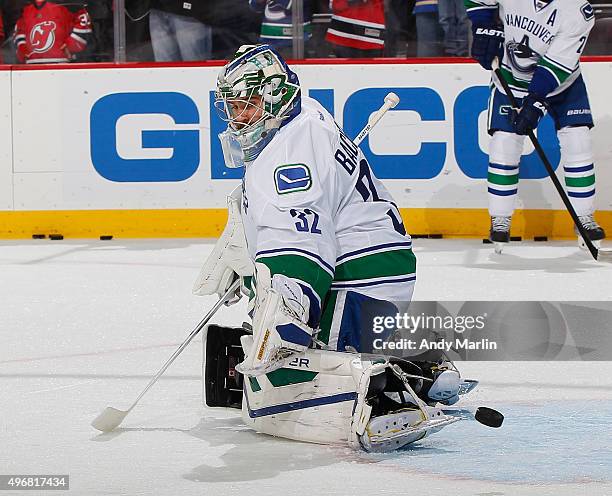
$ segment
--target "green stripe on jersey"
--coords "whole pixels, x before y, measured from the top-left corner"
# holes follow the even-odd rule
[[[319,325],[320,329],[317,335],[317,339],[328,345],[332,323],[337,299],[338,291],[333,290],[328,292],[326,299],[323,304],[322,317]]]
[[[557,80],[561,84],[566,81],[573,72],[563,68],[557,65],[551,60],[543,56],[537,64],[549,70]]]
[[[275,274],[282,274],[309,284],[317,294],[322,302],[331,285],[332,277],[317,263],[305,257],[298,255],[290,254],[259,258],[255,261],[265,264],[270,270],[272,276]]]
[[[415,273],[416,269],[416,258],[411,249],[401,249],[397,250],[389,251],[367,255],[344,262],[337,266],[334,278],[334,282],[351,281],[392,276],[397,276]]]
[[[474,9],[480,9],[484,8],[491,9],[496,9],[497,5],[492,6],[483,4],[482,3],[470,0],[464,0],[464,4],[467,10]]]
[[[515,87],[521,89],[527,89],[529,85],[529,81],[525,81],[516,79],[512,73],[512,72],[505,68],[501,67],[501,71],[503,76],[506,81],[511,87]]]
[[[292,39],[292,25],[281,25],[262,23],[261,28],[261,37],[270,37],[282,39]],[[312,27],[310,23],[304,23],[304,35],[309,35],[312,31]]]

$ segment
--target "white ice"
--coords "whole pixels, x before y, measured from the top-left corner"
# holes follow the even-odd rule
[[[201,392],[201,341],[194,341],[114,433],[101,435],[88,424],[106,405],[126,409],[215,299],[191,296],[191,285],[211,245],[207,240],[62,240],[0,241],[0,474],[70,474],[71,495],[195,495],[358,494],[539,495],[612,495],[612,362],[568,362],[460,363],[463,375],[481,380],[479,388],[458,405],[470,409],[484,404],[505,412],[507,419],[501,430],[488,429],[474,422],[459,422],[404,452],[373,456],[341,447],[320,446],[286,441],[251,432],[243,426],[238,411],[203,407]],[[594,262],[570,242],[512,243],[501,257],[477,240],[414,240],[419,261],[416,300],[590,300],[612,302],[612,266]],[[216,321],[232,325],[241,322],[234,307],[222,310]]]

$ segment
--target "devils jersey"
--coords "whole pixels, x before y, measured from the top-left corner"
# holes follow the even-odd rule
[[[552,0],[548,2],[537,0],[465,0],[467,11],[472,21],[490,12],[492,18],[497,8],[504,26],[505,38],[505,49],[501,69],[507,81],[518,96],[524,96],[537,68],[545,70],[558,86],[547,96],[553,96],[567,89],[580,75],[579,59],[594,23],[594,10],[587,0]],[[494,77],[497,88],[503,92],[501,85]]]
[[[0,45],[1,45],[5,38],[3,23],[2,15],[2,11],[0,9]],[[0,64],[3,63],[2,53],[0,50]]]
[[[48,2],[37,8],[33,3],[26,6],[21,17],[15,27],[14,40],[17,50],[17,57],[20,62],[31,63],[49,63],[68,62],[71,54],[84,50],[87,44],[87,37],[91,32],[91,23],[88,13],[83,9],[75,13],[70,12],[66,7]]]
[[[385,31],[384,0],[365,0],[361,1],[337,0],[331,0],[332,17],[330,26],[327,31],[326,40],[334,44],[364,50],[382,50],[384,46]]]
[[[280,273],[297,280],[310,300],[310,325],[316,325],[325,296],[329,290],[351,290],[379,300],[410,301],[414,284],[416,260],[411,249],[411,238],[406,233],[398,209],[384,186],[374,175],[360,149],[338,128],[330,114],[317,101],[303,96],[301,113],[280,129],[254,162],[247,166],[243,180],[242,215],[249,254],[252,259],[269,267],[272,275]]]

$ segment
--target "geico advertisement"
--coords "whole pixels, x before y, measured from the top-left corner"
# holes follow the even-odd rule
[[[217,135],[226,127],[214,108],[214,86],[218,67],[170,68],[14,72],[15,126],[25,123],[24,113],[35,110],[30,89],[46,85],[38,78],[53,78],[50,87],[59,93],[57,114],[39,116],[51,131],[47,136],[49,147],[31,145],[32,140],[17,128],[15,136],[16,174],[39,172],[54,178],[56,198],[49,198],[56,208],[118,208],[200,208],[224,206],[224,196],[242,175],[240,170],[225,168]],[[391,90],[401,98],[397,107],[388,113],[361,146],[378,177],[385,180],[402,207],[486,208],[485,182],[488,162],[487,103],[490,93],[488,74],[474,64],[401,65],[347,65],[297,66],[304,93],[318,100],[343,126],[349,136],[356,136],[366,123],[370,114],[381,106],[385,95]],[[532,147],[526,145],[521,167],[522,188],[520,202],[527,208],[562,208]],[[589,64],[585,72],[597,125],[595,132],[596,160],[607,163],[612,155],[608,140],[597,137],[611,134],[609,105],[597,86],[596,71],[609,68],[608,64]],[[561,158],[552,119],[544,118],[537,134],[552,163],[557,167]],[[14,194],[27,197],[15,206],[27,204],[29,178],[22,174]],[[611,175],[599,168],[598,190],[610,190]],[[609,208],[604,195],[600,194],[598,208]],[[40,208],[41,198],[30,199]]]

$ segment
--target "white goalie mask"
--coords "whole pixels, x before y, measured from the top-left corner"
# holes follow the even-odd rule
[[[227,129],[220,136],[226,167],[240,167],[254,161],[281,126],[300,112],[300,90],[298,77],[287,65],[279,54],[268,45],[243,45],[236,53],[232,60],[225,65],[218,76],[215,102],[215,106],[223,120],[229,123]]]

